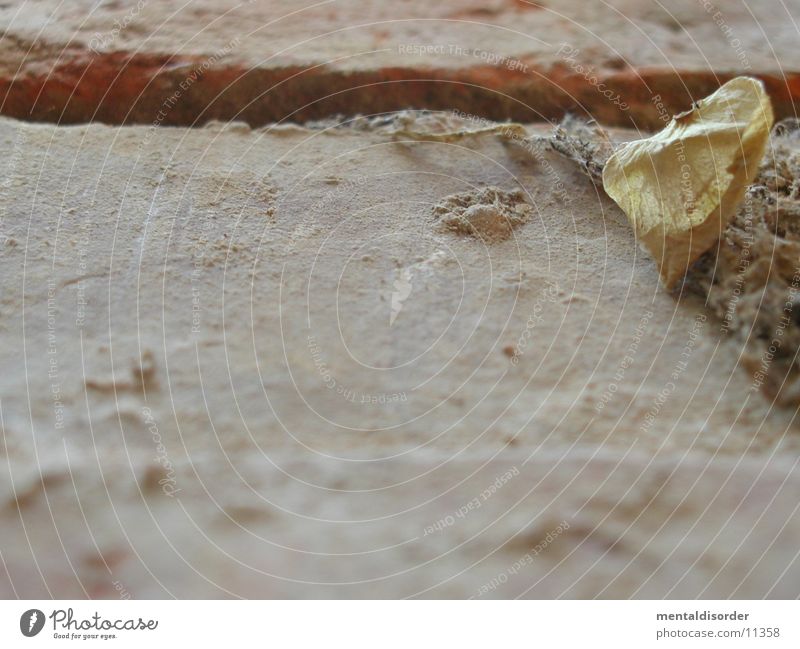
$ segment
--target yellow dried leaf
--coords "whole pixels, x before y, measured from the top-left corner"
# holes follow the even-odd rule
[[[755,176],[764,153],[773,121],[772,108],[761,81],[748,77],[738,77],[725,84],[690,110],[674,117],[665,129],[649,138],[628,143],[613,154],[604,167],[603,182],[605,191],[624,211],[640,239],[658,263],[663,284],[669,289],[683,276],[691,264],[716,243],[735,212],[747,186]]]

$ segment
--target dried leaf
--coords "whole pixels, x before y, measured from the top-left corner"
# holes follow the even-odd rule
[[[773,120],[772,107],[761,82],[750,77],[739,77],[730,81],[686,112],[675,116],[665,129],[649,138],[628,143],[611,156],[603,171],[604,190],[624,211],[640,239],[658,263],[663,284],[669,289],[683,276],[691,264],[716,243],[757,172],[765,150]]]

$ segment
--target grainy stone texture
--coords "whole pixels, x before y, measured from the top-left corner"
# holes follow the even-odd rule
[[[793,412],[772,407],[736,363],[741,350],[696,297],[663,292],[653,262],[639,251],[624,216],[574,165],[557,154],[484,134],[452,143],[411,140],[393,135],[392,123],[313,129],[290,125],[254,130],[239,122],[194,129],[29,124],[0,120],[3,157],[2,213],[0,390],[5,468],[0,473],[0,595],[27,597],[273,597],[797,597],[798,433]],[[533,211],[502,240],[490,241],[440,227],[432,207],[449,195],[491,187],[523,191]]]
[[[793,116],[800,86],[796,56],[798,1],[679,0],[666,4],[636,0],[533,2],[522,0],[469,0],[461,2],[367,2],[352,0],[319,3],[198,0],[191,2],[98,3],[93,0],[8,3],[0,10],[0,110],[8,116],[56,122],[78,122],[190,124],[215,119],[240,119],[256,126],[283,119],[304,120],[334,114],[373,113],[407,108],[458,109],[490,117],[534,121],[570,110],[612,124],[635,128],[660,126],[663,111],[681,111],[733,76],[745,73],[764,79],[779,117]]]

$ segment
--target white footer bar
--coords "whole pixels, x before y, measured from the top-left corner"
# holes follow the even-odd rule
[[[381,649],[425,647],[491,648],[509,646],[567,646],[613,647],[728,646],[800,647],[800,604],[791,601],[351,601],[100,601],[0,601],[0,647],[71,646],[98,643],[116,647],[183,647],[188,642],[200,642],[200,646],[335,647]]]

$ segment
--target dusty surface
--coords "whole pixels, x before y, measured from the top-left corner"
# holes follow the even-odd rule
[[[776,125],[772,135],[769,154],[763,159],[756,177],[734,219],[719,242],[699,262],[689,276],[690,286],[706,297],[709,305],[743,347],[743,362],[770,399],[787,406],[796,406],[800,401],[798,354],[800,347],[800,270],[797,265],[800,254],[800,134],[796,120],[786,120]]]
[[[764,79],[779,118],[796,115],[795,102],[800,92],[796,54],[798,1],[681,0],[665,3],[636,0],[535,2],[524,0],[470,0],[458,2],[365,2],[354,0],[329,2],[209,0],[137,3],[42,0],[37,2],[7,3],[0,10],[0,112],[20,118],[64,122],[191,124],[216,119],[240,119],[256,126],[283,119],[303,120],[335,114],[373,113],[407,108],[458,109],[490,117],[531,121],[560,116],[567,109],[607,123],[636,128],[660,126],[661,110],[682,111],[735,75],[747,73]]]
[[[504,191],[496,187],[487,187],[479,190],[471,190],[447,196],[434,206],[433,213],[444,227],[458,233],[469,234],[490,243],[509,238],[514,228],[524,223],[530,216],[533,210],[523,190]]]
[[[17,596],[579,597],[798,597],[798,431],[793,411],[774,407],[737,365],[742,347],[697,297],[663,292],[654,263],[638,249],[624,216],[569,159],[487,134],[452,143],[403,139],[380,127],[317,129],[288,126],[253,131],[241,124],[193,129],[40,125],[0,120],[3,150],[2,218],[0,391],[3,437],[0,479],[0,595]],[[523,193],[532,213],[499,241],[440,227],[432,208],[448,196],[490,188]]]

